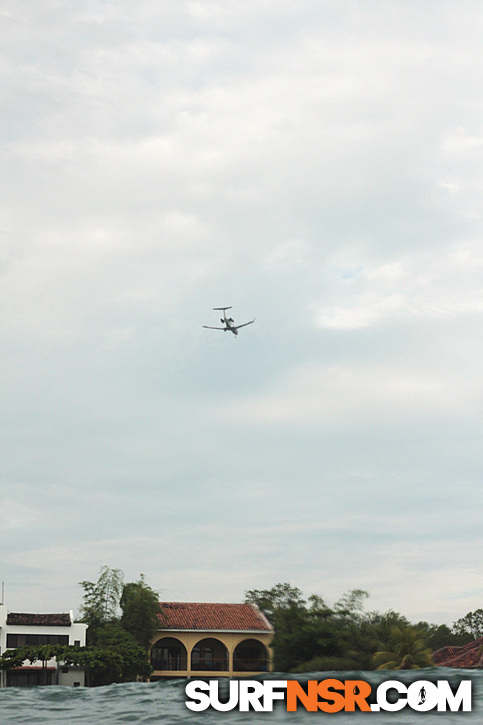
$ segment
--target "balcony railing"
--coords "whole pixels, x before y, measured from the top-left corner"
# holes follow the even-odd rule
[[[172,672],[188,670],[187,660],[186,656],[165,658],[159,657],[152,657],[152,665],[154,670]],[[235,657],[233,661],[233,671],[238,672],[265,672],[268,668],[265,658],[251,658]],[[225,672],[229,669],[227,656],[203,661],[202,660],[191,663],[191,671],[214,671]]]
[[[226,657],[221,658],[214,658],[207,661],[200,660],[200,661],[192,663],[191,668],[192,671],[228,671],[228,662]]]
[[[267,662],[262,658],[255,658],[251,659],[238,657],[235,657],[233,663],[233,671],[238,672],[263,672],[268,670]]]
[[[153,657],[152,661],[152,665],[154,670],[170,671],[187,671],[187,657],[171,658],[168,659],[164,658],[159,658]]]

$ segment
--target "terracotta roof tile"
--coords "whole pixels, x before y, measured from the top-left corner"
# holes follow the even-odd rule
[[[251,604],[211,603],[160,602],[161,610],[159,617],[160,626],[164,629],[221,630],[249,631],[254,630],[271,632],[272,628],[269,622],[256,606]]]
[[[71,627],[71,621],[70,614],[66,613],[48,614],[16,613],[8,613],[7,618],[7,624],[12,625],[43,626],[60,626]]]
[[[483,637],[461,646],[448,646],[440,649],[433,654],[433,659],[436,665],[440,666],[456,668],[472,668],[483,667]]]

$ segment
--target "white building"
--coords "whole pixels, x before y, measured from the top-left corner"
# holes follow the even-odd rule
[[[41,614],[8,612],[4,602],[0,606],[0,655],[8,649],[16,648],[26,645],[71,645],[81,647],[85,647],[87,625],[74,622],[73,612],[56,614]],[[66,667],[54,659],[43,664],[39,662],[32,663],[25,661],[22,667],[13,669],[7,673],[0,670],[0,687],[42,685],[85,686],[84,671],[78,668]]]

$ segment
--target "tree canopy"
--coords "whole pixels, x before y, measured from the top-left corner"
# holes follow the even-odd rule
[[[82,619],[88,626],[87,636],[88,644],[95,644],[99,629],[108,623],[118,620],[119,602],[123,588],[123,572],[119,569],[112,569],[107,566],[102,566],[97,582],[85,581],[79,583],[84,588],[83,602],[80,608]]]
[[[388,669],[392,670],[409,669],[415,669],[433,666],[432,654],[431,650],[427,645],[424,637],[424,633],[416,627],[409,625],[394,625],[391,629],[390,636],[387,645],[387,649],[375,652],[373,659],[377,669]]]
[[[342,669],[359,667],[370,663],[370,656],[364,655],[366,647],[362,640],[367,636],[362,621],[363,600],[368,596],[366,592],[357,589],[346,593],[331,609],[320,596],[312,595],[306,601],[298,588],[285,582],[266,590],[251,590],[246,593],[246,601],[255,604],[262,610],[274,627],[275,631],[273,642],[275,669],[279,671],[306,671],[318,669]]]
[[[473,637],[483,635],[483,610],[478,610],[457,621],[451,630],[447,625],[433,625],[423,622],[414,625],[403,615],[393,610],[382,613],[365,611],[363,606],[369,594],[361,589],[349,590],[331,607],[319,595],[312,595],[305,599],[300,589],[288,583],[280,583],[269,589],[247,591],[245,601],[255,604],[262,610],[274,627],[275,631],[272,643],[275,669],[279,671],[304,672],[330,670],[386,668],[408,668],[427,667],[432,665],[432,652],[446,645],[461,645]]]
[[[144,577],[141,573],[139,581],[125,584],[120,599],[122,614],[120,622],[126,631],[130,632],[139,646],[148,651],[153,639],[154,634],[159,625],[158,615],[160,614],[160,607],[158,595],[153,589],[146,584]]]
[[[458,635],[470,635],[472,639],[477,639],[483,636],[483,609],[479,608],[473,612],[469,612],[463,617],[457,620],[453,625],[453,632]]]

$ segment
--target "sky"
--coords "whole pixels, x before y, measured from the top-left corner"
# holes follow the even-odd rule
[[[482,343],[483,7],[479,0],[144,0],[0,0],[1,64],[0,348],[1,352],[0,405],[0,577],[10,611],[79,611],[83,580],[95,581],[103,565],[123,570],[125,581],[136,581],[141,573],[164,601],[243,601],[246,591],[287,582],[332,604],[351,588],[367,590],[367,611],[397,610],[412,620],[449,624],[482,605]],[[236,323],[257,319],[236,336],[202,327],[219,324],[214,307],[231,305]]]

